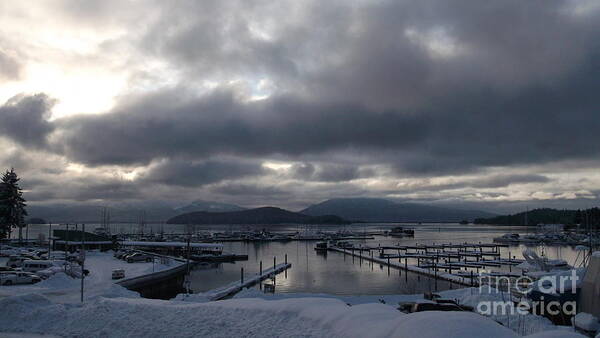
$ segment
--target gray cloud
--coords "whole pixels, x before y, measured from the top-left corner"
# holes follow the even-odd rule
[[[0,125],[0,136],[4,136],[24,145],[39,148],[45,146],[47,137],[54,129],[54,125],[46,120],[55,101],[42,94],[32,95],[34,96],[19,95],[15,96],[7,101],[3,106],[0,106],[0,119],[2,122]]]
[[[355,148],[371,148],[408,147],[424,137],[427,131],[421,120],[415,116],[390,113],[372,114],[360,107],[309,103],[290,97],[283,97],[252,103],[242,103],[235,99],[230,91],[218,91],[202,98],[187,99],[179,93],[170,91],[139,99],[119,108],[111,114],[71,118],[60,122],[64,138],[60,144],[65,154],[74,160],[93,165],[147,163],[156,158],[176,155],[200,158],[213,155],[228,154],[248,156],[263,156],[282,154],[297,156],[331,150]],[[326,115],[332,118],[325,121]]]
[[[470,186],[478,188],[494,188],[505,187],[514,184],[541,183],[545,183],[550,181],[550,179],[544,175],[532,174],[516,174],[514,175],[500,175],[483,178],[473,182]]]
[[[244,196],[248,198],[252,197],[264,200],[265,197],[270,198],[278,196],[287,196],[289,192],[275,186],[268,186],[255,183],[229,182],[212,187],[211,190],[214,193],[227,195]],[[256,203],[256,199],[255,201],[252,203]]]
[[[457,182],[442,184],[424,184],[420,186],[413,186],[409,189],[416,191],[435,191],[470,188],[475,188],[479,189],[484,188],[502,188],[517,184],[546,183],[551,181],[547,176],[536,174],[495,174],[493,175],[489,174],[478,178],[461,180]]]
[[[292,177],[303,180],[311,181],[338,182],[348,181],[370,175],[373,173],[367,170],[362,170],[358,166],[345,164],[335,164],[327,163],[316,166],[310,163],[294,164],[291,169],[291,173]]]
[[[155,166],[152,166],[148,174],[141,178],[141,183],[148,182],[184,186],[195,186],[218,182],[227,179],[232,179],[250,176],[264,175],[266,171],[260,163],[243,161],[217,161],[213,160],[198,163],[194,162],[178,160],[172,161],[165,161]]]
[[[504,188],[513,184],[548,183],[548,177],[532,173],[491,175],[485,171],[491,167],[521,167],[592,159],[600,155],[600,140],[593,134],[600,126],[598,89],[600,85],[600,10],[576,11],[572,0],[483,2],[418,0],[397,2],[322,2],[312,1],[281,3],[254,1],[152,3],[122,12],[139,12],[140,28],[102,46],[125,46],[133,73],[149,71],[135,65],[155,60],[173,70],[173,86],[131,91],[118,97],[117,105],[106,114],[73,116],[49,122],[45,117],[53,102],[44,96],[19,96],[0,108],[0,134],[28,148],[46,149],[75,162],[98,168],[108,165],[148,165],[148,174],[139,180],[140,184],[169,185],[175,188],[213,184],[211,192],[226,195],[282,196],[285,189],[292,189],[297,199],[310,199],[297,188],[234,181],[249,176],[270,177],[259,162],[275,158],[303,164],[292,166],[291,176],[308,184],[302,188],[321,198],[324,193],[308,183],[326,184],[330,194],[370,193],[343,184],[371,175],[361,169],[368,165],[392,166],[392,176],[405,177],[471,173],[479,178],[448,185],[444,189],[475,188]],[[74,6],[70,0],[56,7],[72,25],[83,15],[87,27],[133,23],[131,15],[111,16],[117,3],[88,2]],[[265,100],[249,100],[246,94],[263,94],[257,83],[265,78],[273,84]],[[212,91],[198,91],[205,81],[219,83]],[[344,154],[352,160],[337,161],[332,155]],[[128,194],[127,189],[114,188],[115,196]]]
[[[4,52],[0,48],[0,80],[15,80],[19,78],[21,74],[21,70],[22,66],[17,60],[17,59],[11,56]]]
[[[188,3],[173,7],[145,34],[140,46],[190,72],[189,78],[214,73],[274,78],[280,88],[269,99],[257,102],[240,101],[233,89],[223,88],[199,97],[183,87],[127,98],[110,114],[76,118],[62,122],[65,138],[61,140],[64,154],[75,160],[93,165],[143,163],[172,154],[200,159],[223,154],[266,157],[280,154],[301,160],[304,156],[344,151],[365,154],[377,163],[392,164],[402,173],[429,175],[471,172],[483,167],[543,163],[566,159],[578,159],[597,155],[600,143],[591,133],[581,133],[582,126],[592,129],[600,128],[600,120],[594,112],[598,104],[595,92],[600,84],[599,45],[597,12],[588,13],[589,17],[573,15],[565,1],[523,3],[518,1],[474,5],[467,1],[450,5],[429,1],[368,4],[358,12],[337,3],[328,6],[314,18],[309,14],[310,4],[289,13],[300,21],[278,22],[269,39],[261,39],[254,34],[253,25],[265,25],[281,8],[265,4],[211,4],[202,7],[204,15],[191,20],[170,20],[171,15],[193,12],[194,4]],[[509,25],[483,24],[502,21]],[[535,21],[528,15],[536,12]]]

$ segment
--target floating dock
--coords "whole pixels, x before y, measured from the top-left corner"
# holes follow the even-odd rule
[[[408,265],[406,258],[404,265],[401,262],[393,261],[389,258],[379,258],[366,255],[362,255],[362,251],[354,252],[348,249],[343,249],[335,247],[329,247],[329,250],[346,254],[363,259],[374,262],[379,264],[397,269],[408,271],[427,276],[437,278],[437,279],[449,281],[454,283],[466,286],[477,286],[477,281],[473,278],[468,278],[468,280],[464,277],[459,276],[448,273],[437,271],[437,269],[424,268],[412,265]]]
[[[240,291],[244,288],[246,288],[258,283],[264,280],[272,277],[290,268],[291,268],[291,263],[283,263],[263,271],[261,275],[260,273],[249,277],[248,279],[245,278],[220,288],[214,289],[205,293],[210,300],[213,301],[220,300],[236,293]]]
[[[510,271],[502,275],[513,275],[511,267],[520,264],[524,260],[511,258],[509,253],[507,258],[501,258],[500,248],[509,246],[505,244],[491,243],[455,243],[426,245],[422,244],[389,246],[380,246],[342,247],[332,246],[327,249],[339,252],[370,261],[398,269],[412,272],[463,285],[475,286],[479,283],[476,279],[479,275],[480,269],[484,271],[486,267],[495,267],[508,266]],[[408,259],[417,260],[417,265],[408,265]],[[386,253],[387,249],[396,253]],[[465,271],[460,269],[471,269],[471,271]],[[375,257],[374,252],[376,252],[378,257]]]

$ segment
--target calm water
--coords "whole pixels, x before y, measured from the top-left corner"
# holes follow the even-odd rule
[[[206,291],[239,279],[242,266],[246,275],[254,274],[258,272],[261,259],[264,267],[271,266],[275,255],[278,262],[282,262],[286,253],[292,266],[287,275],[281,274],[276,278],[276,293],[324,293],[344,295],[356,295],[411,294],[435,290],[436,282],[431,278],[394,269],[389,270],[383,266],[336,252],[318,253],[314,250],[315,241],[295,241],[289,242],[224,243],[225,251],[249,254],[249,261],[204,266],[194,270],[191,277],[192,289],[196,292]],[[430,224],[415,227],[415,237],[403,239],[379,236],[372,240],[352,241],[365,245],[422,244],[476,242],[491,243],[493,238],[509,232],[528,233],[537,230],[520,227],[471,226]],[[568,247],[537,247],[537,251],[551,258],[562,258],[571,263],[575,260],[577,253]],[[521,253],[526,247],[501,248],[502,257],[507,258],[509,254],[521,258]],[[437,281],[437,290],[460,287],[447,282]],[[390,229],[394,225],[374,226],[367,227],[367,231]],[[362,231],[364,225],[345,227],[351,230]],[[417,262],[409,260],[409,265]]]
[[[265,268],[272,266],[274,256],[280,264],[286,255],[292,266],[286,273],[278,275],[276,279],[276,293],[325,293],[345,295],[376,294],[410,294],[433,290],[436,286],[434,279],[414,274],[385,267],[340,253],[330,252],[326,254],[318,253],[314,250],[315,241],[293,241],[289,242],[224,242],[224,251],[249,255],[248,261],[214,264],[202,264],[193,270],[191,276],[191,287],[194,292],[203,292],[240,279],[242,266],[246,276],[258,273],[260,260]],[[380,236],[375,236],[374,240],[352,241],[363,245],[422,244],[476,242],[491,243],[493,238],[509,232],[522,234],[535,232],[536,228],[462,225],[454,224],[428,224],[415,226],[415,237],[402,239]],[[266,229],[270,231],[333,230],[343,229],[355,231],[372,231],[387,230],[399,224],[373,225],[360,224],[341,227],[337,226],[319,227],[275,226],[196,226],[195,231],[211,231]],[[578,253],[569,247],[554,247],[535,247],[539,254],[543,253],[550,258],[562,258],[573,264]],[[185,226],[152,224],[146,226],[145,232],[185,233]],[[112,225],[112,233],[138,233],[138,226],[132,224]],[[41,233],[47,236],[48,226],[41,225],[29,227],[29,238],[37,238]],[[507,258],[509,254],[521,259],[521,253],[525,247],[501,248],[502,257]],[[459,287],[447,282],[437,281],[437,290],[441,290]],[[85,230],[93,230],[95,226],[90,224]],[[409,265],[417,262],[409,260]],[[65,227],[53,226],[53,229]]]

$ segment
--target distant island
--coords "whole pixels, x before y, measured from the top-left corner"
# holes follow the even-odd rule
[[[41,218],[34,217],[26,220],[26,223],[29,224],[39,225],[40,224],[47,224],[47,221]]]
[[[300,212],[307,215],[317,216],[324,215],[337,215],[345,219],[356,222],[452,222],[471,221],[477,218],[496,216],[493,213],[476,210],[469,210],[441,207],[416,203],[399,203],[391,200],[378,198],[335,198],[316,204],[310,206]]]
[[[488,218],[478,218],[474,220],[474,224],[508,225],[526,225],[531,226],[541,224],[563,224],[567,225],[584,224],[596,224],[600,219],[600,209],[596,207],[591,209],[579,210],[562,210],[547,208],[541,208],[515,214],[499,216]]]
[[[262,208],[249,209],[240,211],[220,212],[207,212],[203,211],[187,213],[170,218],[167,222],[169,224],[266,224],[348,224],[350,222],[340,217],[333,215],[311,216],[274,207],[260,207]]]

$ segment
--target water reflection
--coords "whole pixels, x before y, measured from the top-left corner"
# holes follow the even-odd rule
[[[315,241],[294,241],[292,242],[234,242],[224,243],[226,251],[248,255],[248,261],[243,262],[199,265],[191,274],[191,287],[196,293],[216,288],[240,279],[240,268],[244,268],[246,276],[257,273],[261,260],[265,269],[273,265],[273,256],[281,264],[286,253],[292,267],[286,274],[278,275],[276,292],[311,293],[327,293],[345,295],[368,294],[403,294],[418,293],[436,289],[435,279],[394,269],[388,271],[387,267],[351,256],[333,252],[321,254],[313,250]],[[475,242],[489,243],[496,237],[508,233],[528,234],[536,232],[538,228],[447,224],[426,224],[415,226],[415,238],[397,238],[378,236],[373,240],[354,241],[366,245],[403,245]],[[195,231],[261,230],[290,232],[300,230],[297,225],[291,226],[196,226]],[[563,259],[572,265],[578,254],[570,247],[547,246],[535,247],[538,254],[553,258]],[[311,230],[327,230],[376,231],[387,230],[400,224],[368,225],[361,224],[341,227],[331,226],[312,226]],[[178,225],[147,224],[145,232],[185,233],[185,226]],[[502,258],[513,257],[520,258],[525,246],[514,246],[500,249]],[[139,230],[137,224],[119,224],[111,226],[113,233],[135,233]],[[43,225],[29,227],[28,233],[31,239],[48,232],[48,227]],[[437,281],[437,289],[442,290],[458,286],[442,281]],[[65,226],[55,226],[51,229],[59,229]],[[409,265],[417,262],[409,260]]]

